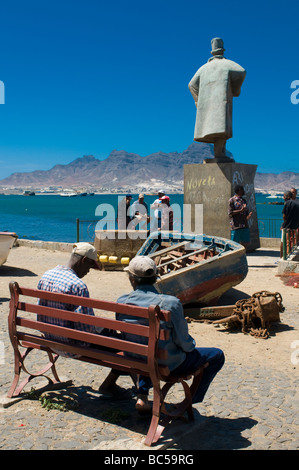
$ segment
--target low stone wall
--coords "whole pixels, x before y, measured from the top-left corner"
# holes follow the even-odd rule
[[[38,240],[21,239],[17,239],[15,246],[25,246],[34,248],[38,248],[59,251],[68,252],[72,252],[73,243],[53,242]],[[260,248],[273,248],[280,249],[280,238],[260,238]]]
[[[72,251],[73,243],[55,242],[53,242],[38,240],[17,239],[16,243],[15,241],[15,246],[26,246],[32,248],[37,248],[50,250],[55,251],[70,252]]]
[[[260,247],[263,248],[275,248],[280,249],[280,245],[281,241],[279,238],[266,238],[260,237]]]

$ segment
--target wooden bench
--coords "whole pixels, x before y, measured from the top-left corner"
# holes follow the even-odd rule
[[[160,327],[160,320],[170,321],[171,315],[170,311],[163,311],[157,306],[151,306],[147,308],[124,304],[49,292],[19,286],[17,282],[11,282],[9,286],[11,294],[9,318],[8,322],[10,339],[13,347],[15,367],[14,378],[8,394],[10,398],[20,395],[26,384],[36,377],[45,376],[51,384],[60,382],[55,366],[58,358],[57,350],[76,355],[72,359],[88,363],[96,364],[128,373],[150,376],[153,386],[153,401],[151,422],[144,443],[149,446],[158,441],[166,425],[173,419],[181,416],[187,411],[189,419],[193,419],[192,402],[192,395],[197,388],[203,372],[203,367],[193,374],[193,381],[191,385],[186,382],[191,377],[170,378],[168,368],[159,366],[158,360],[166,358],[167,352],[159,348],[159,340],[166,340],[170,332]],[[143,336],[148,339],[147,344],[143,344],[76,330],[38,321],[36,315],[55,317],[122,332]],[[94,316],[38,305],[36,299],[44,299],[73,305],[93,308],[95,312]],[[184,400],[175,406],[175,411],[171,413],[166,410],[165,403],[165,397],[170,388],[177,382],[182,383],[185,395]],[[49,360],[39,372],[29,373],[24,362],[33,349],[46,352]],[[148,326],[115,320],[115,313],[125,314],[133,317],[148,319]],[[77,341],[88,343],[87,347],[68,344],[44,337],[46,333]],[[51,368],[54,378],[51,379],[45,375]],[[129,353],[141,355],[145,359],[132,357]],[[25,378],[19,385],[21,372],[26,374]]]

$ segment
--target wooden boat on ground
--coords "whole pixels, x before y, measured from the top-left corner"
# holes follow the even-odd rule
[[[177,296],[184,305],[197,302],[203,305],[215,305],[221,296],[232,287],[240,283],[247,275],[248,267],[245,248],[239,244],[228,239],[204,235],[198,235],[170,232],[155,232],[149,236],[137,253],[137,255],[149,256],[154,259],[158,267],[159,278],[155,286],[160,293]]]
[[[13,232],[0,232],[0,266],[4,264],[6,262],[9,252],[18,236]]]

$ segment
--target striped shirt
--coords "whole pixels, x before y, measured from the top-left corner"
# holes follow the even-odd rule
[[[88,289],[86,285],[77,275],[72,269],[65,266],[58,265],[57,267],[48,271],[43,275],[38,284],[38,289],[45,291],[79,296],[80,297],[89,297]],[[37,315],[37,320],[47,323],[64,327],[92,333],[100,333],[100,331],[96,331],[94,326],[78,322],[73,322],[63,319],[45,316],[41,315]],[[58,302],[50,300],[38,299],[38,305],[71,311],[94,316],[94,312],[91,308]],[[45,333],[45,337],[48,339],[56,340],[64,343],[79,346],[86,346],[86,344],[78,341],[65,338],[47,333]],[[56,351],[57,353],[69,357],[73,357],[74,355],[68,353]]]

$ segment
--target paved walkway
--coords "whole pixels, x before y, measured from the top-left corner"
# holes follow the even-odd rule
[[[295,351],[299,349],[299,316],[296,300],[284,311],[282,324],[274,325],[272,333],[277,339],[285,331],[292,331],[292,340],[298,340],[293,349],[287,343],[289,362],[286,367],[271,358],[272,339],[245,339],[251,357],[244,356],[243,351],[234,352],[234,338],[243,333],[222,333],[232,346],[225,365],[210,389],[203,404],[195,406],[195,422],[191,424],[179,420],[168,427],[161,442],[152,449],[187,450],[240,449],[247,450],[290,450],[299,448],[298,419],[298,358]],[[68,450],[77,449],[92,450],[97,449],[108,450],[125,449],[130,450],[149,449],[142,444],[150,420],[137,415],[134,408],[135,398],[114,402],[101,399],[96,390],[108,371],[99,367],[60,358],[58,365],[59,375],[73,378],[73,385],[61,390],[46,393],[47,404],[56,404],[57,408],[46,410],[38,400],[31,398],[21,400],[6,408],[0,408],[0,450]],[[7,322],[8,298],[1,295],[0,316],[1,342],[4,346],[4,355],[0,356],[0,395],[4,396],[10,385],[13,375],[12,350],[7,337]],[[270,267],[274,268],[273,261],[254,256],[248,258],[252,269],[263,269],[266,277]],[[263,367],[260,359],[255,356],[255,347],[260,348],[270,357]],[[132,387],[128,378],[122,378],[119,384],[127,388]],[[36,366],[38,354],[32,358],[32,366]],[[32,386],[36,389],[41,385],[33,381]],[[204,325],[203,333],[205,328],[216,328],[210,325]],[[181,391],[177,389],[175,393],[180,396]],[[294,296],[295,289],[289,292]]]

